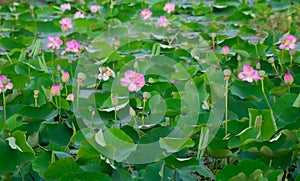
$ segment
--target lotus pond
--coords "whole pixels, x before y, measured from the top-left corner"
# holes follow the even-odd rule
[[[299,141],[300,137],[300,46],[298,42],[300,35],[300,2],[279,0],[220,0],[212,1],[176,0],[172,1],[152,0],[40,0],[36,1],[1,1],[0,16],[0,172],[3,180],[90,180],[112,181],[149,180],[172,180],[176,181],[213,180],[225,181],[230,180],[300,180]]]

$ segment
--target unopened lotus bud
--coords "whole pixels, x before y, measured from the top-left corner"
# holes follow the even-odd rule
[[[129,111],[130,116],[134,117],[136,114],[135,110],[131,107],[130,106]]]
[[[61,70],[61,66],[59,65],[57,65],[57,70],[60,71]]]
[[[256,67],[256,69],[261,69],[261,66],[260,62],[257,62]]]
[[[8,83],[8,79],[7,78],[3,78],[1,82],[3,85],[7,85]]]
[[[275,58],[271,57],[268,59],[268,63],[273,64],[274,63],[274,59]]]
[[[70,76],[68,72],[63,72],[61,79],[62,79],[62,82],[68,82],[70,78]]]
[[[239,55],[237,55],[237,61],[241,61],[241,56]]]
[[[151,96],[152,95],[148,92],[143,92],[143,98],[145,99],[149,99]]]
[[[66,98],[67,101],[74,101],[74,94],[69,94]]]
[[[77,76],[79,78],[77,79],[86,80],[86,75],[84,73],[80,72],[79,72]]]
[[[230,76],[232,72],[230,71],[232,70],[227,69],[226,68],[223,72],[225,76]]]
[[[265,75],[265,71],[264,70],[260,70],[258,73],[261,80],[263,80]]]
[[[34,97],[35,99],[38,98],[39,90],[34,90]]]
[[[286,73],[284,76],[284,80],[285,84],[289,84],[288,85],[292,84],[294,80],[292,75],[290,73]]]
[[[225,55],[225,56],[229,54],[229,50],[230,51],[228,46],[223,46],[222,51],[223,55]]]

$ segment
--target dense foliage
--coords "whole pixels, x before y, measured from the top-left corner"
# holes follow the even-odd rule
[[[300,36],[299,21],[300,5],[298,1],[261,0],[253,1],[226,0],[208,1],[178,0],[170,2],[158,0],[99,0],[59,1],[48,0],[42,1],[3,3],[0,9],[0,173],[3,180],[136,180],[300,180],[299,140],[300,136],[300,53],[297,40]]]

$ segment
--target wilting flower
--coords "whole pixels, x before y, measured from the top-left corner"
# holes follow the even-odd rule
[[[161,27],[167,27],[169,24],[170,23],[168,19],[164,16],[159,16],[161,17],[157,20],[157,24]]]
[[[165,11],[168,13],[170,13],[174,11],[175,9],[175,4],[173,3],[166,3],[163,9]]]
[[[51,95],[54,96],[60,96],[60,86],[58,84],[54,84],[51,88]]]
[[[228,46],[223,46],[222,49],[223,56],[224,54],[225,56],[229,54],[229,47]]]
[[[127,70],[124,74],[125,77],[120,79],[120,84],[125,87],[128,87],[128,90],[131,92],[136,92],[140,90],[145,84],[145,80],[143,75],[139,73],[137,73],[131,70]]]
[[[53,37],[49,36],[48,38],[48,42],[46,46],[48,47],[46,48],[50,48],[54,50],[55,49],[60,49],[60,45],[61,46],[63,42],[62,41],[59,37]]]
[[[297,38],[295,36],[291,35],[286,35],[288,36],[285,36],[279,39],[279,40],[281,43],[279,47],[279,49],[292,50],[294,50],[296,48],[296,44]]]
[[[91,7],[90,5],[90,10],[92,13],[96,13],[96,12],[100,11],[101,7],[97,5],[92,5]]]
[[[63,72],[61,79],[62,79],[62,82],[68,82],[70,78],[70,76],[68,72]]]
[[[59,22],[62,26],[61,27],[64,32],[65,32],[69,29],[73,27],[73,24],[71,19],[69,18],[64,18],[59,21]]]
[[[80,52],[80,42],[79,44],[76,40],[72,40],[67,42],[66,41],[66,46],[67,46],[65,50],[67,52],[73,52],[77,54],[81,53]]]
[[[253,69],[251,66],[245,65],[243,67],[243,72],[241,72],[238,74],[238,78],[244,81],[251,82],[253,82],[253,80],[258,81],[256,80],[260,80],[259,79],[258,71]]]
[[[69,94],[66,98],[66,100],[70,101],[74,101],[74,94]]]
[[[74,19],[79,19],[80,18],[84,19],[85,17],[85,16],[82,12],[78,11],[74,14]]]
[[[107,81],[108,80],[110,76],[115,77],[115,72],[111,69],[108,67],[100,67],[99,70],[100,73],[98,75],[98,79],[101,80]]]
[[[151,18],[152,14],[152,13],[149,9],[145,9],[141,11],[140,16],[145,20]]]
[[[63,11],[67,10],[71,10],[71,5],[68,3],[64,4],[63,3],[60,7]]]
[[[284,76],[284,80],[285,84],[292,84],[294,80],[292,75],[290,73],[286,73]]]
[[[7,89],[12,89],[13,87],[13,85],[10,81],[10,79],[7,79],[7,77],[3,75],[1,75],[0,78],[0,94],[1,92],[5,93]]]

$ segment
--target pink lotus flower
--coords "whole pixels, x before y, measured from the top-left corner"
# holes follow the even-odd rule
[[[108,67],[100,67],[99,70],[100,73],[98,75],[98,79],[101,80],[107,81],[109,78],[111,76],[115,78],[115,72],[111,69]]]
[[[284,80],[285,84],[289,84],[288,85],[292,84],[294,80],[292,75],[290,73],[286,73],[284,76]]]
[[[46,46],[48,47],[46,48],[50,48],[54,50],[54,49],[58,49],[56,50],[60,49],[60,45],[61,46],[63,42],[62,41],[59,37],[53,37],[49,36],[48,38],[48,42]]]
[[[85,17],[85,15],[81,12],[79,11],[74,14],[74,19],[81,19],[79,18],[84,19]]]
[[[253,80],[258,81],[256,80],[260,80],[259,79],[258,71],[253,69],[251,66],[245,65],[243,67],[243,72],[241,72],[238,74],[238,78],[244,81],[251,82],[253,82]]]
[[[54,84],[51,88],[51,92],[50,90],[52,96],[60,96],[60,86],[58,84]]]
[[[157,20],[157,24],[161,27],[167,27],[170,23],[168,19],[164,16],[159,16],[161,17]]]
[[[174,11],[175,11],[175,4],[173,3],[166,3],[163,9],[165,11],[168,13],[170,13]]]
[[[67,52],[73,52],[77,54],[81,53],[80,52],[80,45],[76,40],[73,40],[66,42],[66,46],[67,46],[65,50]]]
[[[70,101],[74,101],[74,94],[69,94],[66,98],[66,100]]]
[[[92,13],[96,13],[96,12],[100,11],[101,7],[97,5],[92,5],[91,7],[90,5],[90,10]]]
[[[63,11],[70,10],[71,10],[71,5],[68,3],[64,4],[63,3],[60,7]]]
[[[222,51],[223,55],[225,55],[225,56],[229,54],[229,47],[227,46],[223,46]]]
[[[12,89],[13,87],[13,85],[7,77],[3,75],[1,75],[0,78],[0,94],[1,92],[5,93],[7,89]]]
[[[149,19],[151,18],[152,14],[152,13],[149,9],[145,9],[141,11],[140,15],[144,20]]]
[[[125,77],[120,79],[120,84],[124,87],[128,87],[128,90],[131,92],[138,92],[145,84],[145,80],[143,75],[139,73],[137,73],[131,70],[127,70],[124,74]]]
[[[285,36],[279,39],[279,40],[281,43],[279,47],[279,49],[292,50],[294,50],[296,48],[296,44],[297,38],[295,36],[291,35],[286,35],[288,36]]]
[[[64,18],[58,22],[62,25],[61,27],[64,32],[65,32],[69,29],[73,27],[73,24],[71,19],[69,18]]]
[[[63,72],[61,79],[62,79],[62,82],[68,82],[70,78],[70,76],[68,72]]]

